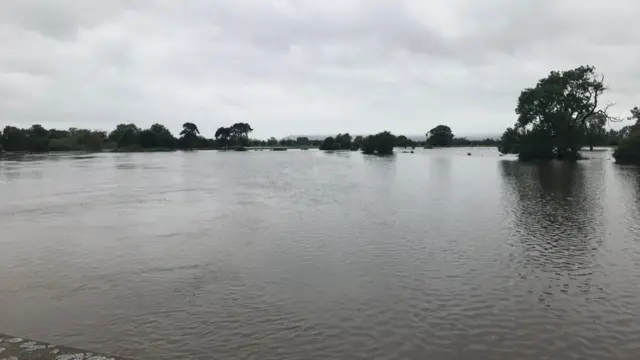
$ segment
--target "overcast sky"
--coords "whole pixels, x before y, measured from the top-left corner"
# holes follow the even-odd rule
[[[176,133],[184,121],[196,122],[204,135],[211,136],[217,127],[237,122],[248,122],[254,127],[253,137],[285,136],[290,134],[367,133],[390,129],[393,133],[422,134],[440,123],[450,125],[457,135],[500,133],[515,121],[515,103],[519,92],[553,69],[565,69],[592,63],[605,77],[610,89],[606,100],[616,103],[614,114],[626,114],[640,99],[640,1],[628,0],[306,0],[0,0],[0,125],[29,126],[36,122],[48,127],[67,128],[73,126],[109,130],[119,123],[132,122],[144,127],[159,121]]]

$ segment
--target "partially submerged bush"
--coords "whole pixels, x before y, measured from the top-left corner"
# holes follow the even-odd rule
[[[619,146],[614,151],[613,155],[617,164],[636,164],[640,165],[640,131],[636,131],[621,141]]]

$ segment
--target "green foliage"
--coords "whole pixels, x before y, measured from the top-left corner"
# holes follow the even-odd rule
[[[234,141],[236,146],[247,146],[248,142],[248,134],[254,130],[251,127],[248,123],[235,123],[230,128],[231,132],[231,136]]]
[[[245,147],[250,145],[250,141],[248,134],[254,130],[251,127],[248,123],[236,123],[228,127],[222,127],[218,128],[215,134],[215,138],[217,142],[216,147],[221,148],[228,149],[231,147],[238,148]]]
[[[299,146],[307,146],[311,144],[310,139],[309,141],[308,137],[298,137],[296,140],[296,144]]]
[[[445,125],[438,125],[430,130],[426,135],[427,137],[426,144],[435,147],[444,147],[451,146],[454,136],[452,132],[451,128]]]
[[[278,141],[275,137],[271,137],[271,138],[267,140],[266,144],[268,145],[266,146],[276,146],[278,145]]]
[[[29,137],[26,131],[15,127],[10,126],[6,126],[3,131],[2,136],[2,146],[5,151],[25,151],[29,150],[29,146],[30,142]]]
[[[635,131],[630,135],[623,139],[618,147],[614,151],[613,155],[617,164],[633,164],[640,165],[640,131]]]
[[[590,150],[593,150],[593,147],[601,143],[605,140],[606,136],[606,132],[605,127],[607,123],[607,117],[602,114],[597,113],[588,118],[585,124],[585,139],[586,143],[590,148]]]
[[[341,147],[340,143],[336,142],[335,138],[331,137],[326,137],[328,138],[325,138],[320,146],[319,150],[337,150],[341,149]]]
[[[178,140],[178,146],[182,149],[190,149],[199,148],[203,147],[199,135],[200,134],[199,130],[195,124],[190,122],[183,123],[183,128],[180,133],[181,137]]]
[[[320,150],[351,150],[353,147],[352,136],[348,133],[343,134],[341,133],[334,137],[328,137],[324,139],[320,145]]]
[[[83,129],[72,128],[67,131],[61,130],[47,130],[43,127],[39,125],[34,125],[28,129],[20,129],[10,126],[5,127],[0,138],[0,142],[4,150],[9,151],[25,151],[36,152],[59,151],[98,151],[104,148],[106,141],[106,134],[102,132]]]
[[[140,129],[136,125],[132,124],[120,124],[116,126],[116,129],[111,132],[108,137],[109,140],[115,143],[118,148],[138,145],[139,141],[139,137]]]
[[[522,160],[548,159],[553,158],[572,160],[579,159],[578,150],[589,141],[594,141],[600,136],[607,119],[606,110],[598,110],[598,99],[606,89],[603,83],[603,79],[596,76],[594,66],[582,66],[575,69],[559,72],[554,70],[545,78],[539,80],[535,87],[523,90],[518,99],[516,110],[518,117],[515,126],[505,132],[500,148],[503,153],[517,153]]]
[[[345,150],[350,150],[351,148],[352,138],[349,133],[344,133],[346,134],[338,134],[335,139],[335,141],[338,145],[340,149]]]
[[[361,149],[364,154],[368,154],[389,155],[393,153],[393,149],[396,142],[396,137],[388,131],[384,131],[375,135],[370,135],[364,138],[360,146]]]
[[[520,142],[520,136],[519,131],[511,127],[506,129],[501,138],[498,147],[499,151],[504,154],[518,154],[520,150],[519,148]]]
[[[399,135],[401,136],[396,137],[396,141],[395,146],[400,147],[402,147],[406,149],[408,147],[415,147],[415,142],[403,135]]]
[[[216,132],[214,136],[215,138],[218,142],[221,148],[228,149],[230,145],[230,141],[232,133],[232,131],[231,127],[221,127],[216,130]]]
[[[473,142],[464,137],[454,137],[451,142],[450,145],[451,146],[470,146],[474,143]]]
[[[631,114],[630,120],[634,120],[637,122],[633,125],[624,127],[621,130],[623,137],[620,141],[619,145],[614,151],[613,155],[617,164],[633,164],[640,165],[640,110],[636,106],[631,110]]]

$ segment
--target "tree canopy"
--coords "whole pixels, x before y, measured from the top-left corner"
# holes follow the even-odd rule
[[[352,136],[348,133],[343,134],[341,133],[333,137],[328,137],[323,140],[320,146],[320,150],[352,150]]]
[[[627,119],[635,121],[635,124],[623,127],[620,131],[622,135],[619,145],[614,151],[613,155],[617,164],[633,164],[640,165],[640,110],[638,107],[634,107],[631,111],[631,116]]]
[[[525,89],[520,94],[515,112],[519,116],[514,126],[506,130],[501,140],[500,152],[517,154],[521,160],[547,159],[555,158],[573,160],[578,159],[578,152],[587,142],[602,134],[602,130],[607,121],[606,107],[601,110],[599,100],[606,89],[603,77],[596,75],[594,66],[581,66],[572,70],[560,71],[553,71],[546,77],[539,80],[535,87]]]
[[[405,135],[401,135],[396,137],[396,141],[395,146],[400,147],[402,147],[406,149],[408,147],[415,147],[415,142],[410,139],[406,136]]]
[[[375,135],[370,135],[364,138],[361,147],[363,153],[368,154],[388,155],[393,154],[393,149],[396,141],[396,137],[388,131],[384,131]]]
[[[445,125],[438,125],[430,130],[426,135],[427,137],[426,144],[431,146],[438,147],[446,147],[451,145],[454,138],[454,135],[450,127]]]

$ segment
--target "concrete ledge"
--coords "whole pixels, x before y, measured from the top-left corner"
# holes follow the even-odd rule
[[[0,360],[128,360],[120,357],[90,352],[63,346],[54,345],[27,339],[0,334]]]

